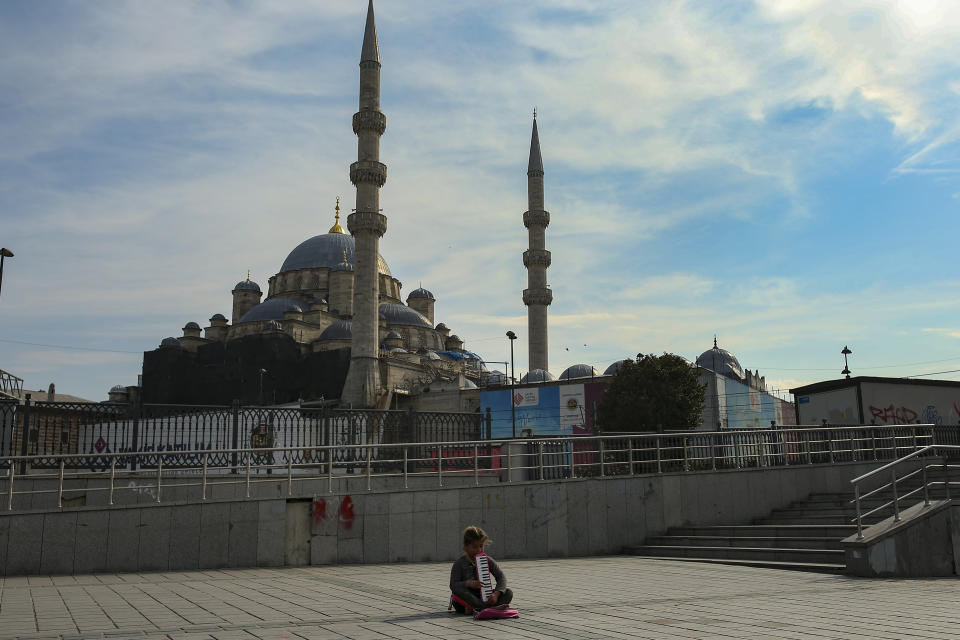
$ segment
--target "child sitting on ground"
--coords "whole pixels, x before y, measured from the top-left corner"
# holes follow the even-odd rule
[[[481,600],[481,583],[477,578],[476,555],[485,552],[485,547],[492,542],[482,529],[476,526],[468,526],[463,533],[463,547],[465,555],[456,560],[451,568],[450,588],[453,593],[451,604],[460,613],[471,613],[491,607],[506,609],[513,596],[512,591],[506,587],[506,578],[496,562],[491,557],[487,557],[490,574],[496,581],[493,592],[486,601]]]

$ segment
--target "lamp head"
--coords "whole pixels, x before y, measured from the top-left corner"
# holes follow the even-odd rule
[[[6,248],[0,248],[0,254],[4,257],[14,257],[14,253],[8,249]]]
[[[514,340],[517,338],[516,334],[512,331],[508,331],[507,330],[506,335],[510,341]]]

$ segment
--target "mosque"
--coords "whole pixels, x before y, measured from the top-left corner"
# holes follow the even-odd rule
[[[379,205],[379,191],[386,179],[386,165],[379,161],[379,139],[386,129],[386,117],[380,110],[380,60],[373,5],[369,0],[360,64],[360,108],[353,118],[353,129],[358,137],[358,160],[350,166],[350,180],[357,188],[356,209],[347,217],[348,234],[340,222],[340,203],[337,197],[333,224],[328,232],[305,239],[289,253],[276,274],[269,278],[266,294],[249,275],[232,289],[232,319],[214,313],[205,329],[193,321],[185,323],[181,336],[164,338],[158,349],[144,354],[143,397],[145,402],[229,401],[230,389],[217,390],[226,378],[241,389],[233,394],[249,401],[285,401],[339,397],[344,407],[389,407],[389,395],[441,380],[460,388],[474,388],[487,371],[481,357],[464,349],[464,341],[435,317],[436,296],[419,286],[402,299],[401,285],[378,250],[379,240],[386,231],[387,219]],[[545,284],[549,253],[543,249],[543,231],[550,219],[542,209],[542,165],[531,183],[539,182],[539,207],[524,218],[539,243],[523,256],[533,275],[523,299],[536,308],[543,335],[536,344],[546,370],[546,307],[551,296]],[[539,147],[535,123],[532,144],[539,164]],[[204,399],[188,389],[191,385],[203,389]],[[318,385],[302,378],[324,378]]]
[[[386,117],[380,110],[380,57],[372,0],[369,1],[360,59],[359,111],[353,116],[353,131],[358,137],[358,160],[350,165],[349,176],[356,189],[356,208],[346,219],[348,233],[341,224],[339,197],[335,203],[333,223],[328,232],[307,238],[289,252],[277,273],[268,279],[266,295],[249,274],[232,289],[232,318],[216,313],[204,329],[196,322],[186,322],[181,336],[164,338],[157,349],[144,353],[142,397],[146,403],[220,404],[238,400],[244,403],[330,402],[353,408],[389,408],[402,396],[412,396],[407,406],[432,410],[480,410],[482,390],[504,389],[508,381],[505,373],[488,371],[481,356],[465,349],[463,340],[435,317],[436,296],[421,285],[402,299],[402,286],[379,251],[379,240],[387,231],[387,218],[380,206],[379,193],[387,177],[386,165],[380,162],[379,140],[386,130]],[[528,201],[522,220],[528,235],[528,248],[521,257],[529,278],[521,297],[528,310],[528,372],[519,380],[521,387],[544,385],[544,402],[553,402],[549,386],[574,387],[576,394],[563,398],[564,407],[583,406],[592,392],[600,393],[622,362],[612,363],[602,374],[588,364],[575,364],[556,377],[549,372],[547,312],[554,295],[546,282],[552,254],[546,248],[546,232],[551,216],[544,208],[544,175],[536,117],[534,112],[527,171]],[[742,369],[734,355],[720,348],[715,344],[693,363],[701,369],[708,399],[703,427],[759,426],[774,417],[763,377]],[[752,415],[728,419],[729,412],[747,407]],[[122,401],[122,386],[111,390],[111,400]],[[582,428],[589,422],[578,409]]]

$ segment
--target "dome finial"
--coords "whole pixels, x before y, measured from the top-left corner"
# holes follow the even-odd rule
[[[248,270],[247,277],[247,281],[249,282],[251,278],[251,273],[249,269]]]
[[[335,233],[344,234],[344,231],[339,222],[340,216],[340,198],[338,195],[336,199],[335,214],[335,224],[330,228],[329,233]]]
[[[715,333],[713,343],[713,347],[714,349],[718,348],[717,341],[717,337]]]
[[[534,106],[533,112],[533,116],[534,120],[536,120],[537,112],[536,106],[535,108]]]
[[[343,262],[346,263],[348,262],[347,257],[347,252],[345,248],[343,251]]]

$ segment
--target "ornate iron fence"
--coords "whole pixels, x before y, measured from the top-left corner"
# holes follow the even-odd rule
[[[76,403],[32,402],[28,399],[24,404],[0,402],[0,456],[31,456],[30,468],[56,468],[65,454],[85,454],[68,458],[72,469],[106,470],[110,465],[135,471],[138,467],[155,468],[162,454],[164,467],[195,467],[200,461],[196,451],[209,451],[207,463],[218,468],[240,463],[233,450],[247,448],[264,451],[264,464],[276,462],[272,449],[284,449],[284,464],[288,456],[294,464],[326,463],[328,457],[350,471],[389,456],[391,443],[478,441],[490,435],[481,414],[401,411],[373,411],[319,408],[254,407],[179,405],[124,405],[105,403]],[[133,452],[156,455],[117,456]]]

